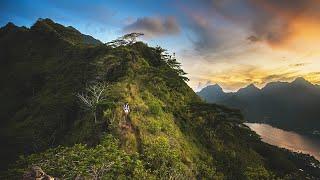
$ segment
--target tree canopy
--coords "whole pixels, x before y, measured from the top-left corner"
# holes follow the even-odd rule
[[[135,32],[127,34],[126,34],[118,38],[117,39],[107,43],[107,45],[109,45],[113,47],[123,46],[127,45],[131,45],[135,43],[136,41],[137,43],[137,38],[144,35],[143,33]]]

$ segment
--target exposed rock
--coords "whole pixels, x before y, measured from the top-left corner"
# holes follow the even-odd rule
[[[32,166],[29,171],[25,172],[22,179],[25,180],[54,180],[56,179],[46,174],[40,167],[36,166]]]

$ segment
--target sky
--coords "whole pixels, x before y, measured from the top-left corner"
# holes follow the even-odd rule
[[[273,81],[291,81],[297,77],[303,77],[316,85],[320,83],[320,1],[316,0],[187,0],[89,0],[70,0],[66,1],[58,0],[0,0],[0,27],[12,21],[15,25],[31,27],[38,18],[49,18],[60,24],[74,27],[84,34],[88,34],[104,42],[108,42],[130,32],[141,32],[145,34],[141,40],[152,46],[160,45],[171,52],[175,52],[178,60],[190,78],[189,84],[196,92],[208,85],[217,83],[226,91],[233,91],[252,83],[261,88],[267,83]]]

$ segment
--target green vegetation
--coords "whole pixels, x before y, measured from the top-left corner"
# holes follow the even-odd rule
[[[6,111],[1,112],[1,142],[4,146],[1,150],[2,159],[3,179],[18,179],[29,166],[38,165],[49,175],[65,179],[73,179],[77,177],[95,179],[269,179],[276,178],[299,179],[307,177],[319,177],[318,169],[310,167],[310,162],[319,163],[309,157],[291,153],[263,143],[255,133],[242,124],[243,118],[239,111],[220,106],[204,103],[187,85],[185,75],[175,58],[165,53],[164,49],[150,47],[141,42],[130,43],[113,47],[106,45],[88,45],[73,43],[63,37],[64,32],[59,34],[61,38],[52,37],[52,32],[56,33],[54,24],[48,20],[37,21],[37,30],[33,26],[29,29],[7,26],[0,30],[0,48],[5,48],[5,53],[1,55],[1,84],[5,85],[0,94],[3,101],[0,107]],[[103,99],[94,105],[93,111],[86,111],[80,106],[84,104],[79,95],[86,99],[92,96],[86,89],[103,82],[109,86],[102,91]],[[129,103],[131,111],[126,119],[121,108],[125,102]],[[46,35],[48,27],[52,30]],[[47,26],[39,27],[43,22]],[[6,156],[10,151],[13,156]]]
[[[49,173],[60,177],[64,179],[73,179],[78,176],[93,179],[98,179],[102,178],[109,179],[113,179],[119,177],[134,177],[147,176],[148,173],[141,164],[142,163],[138,158],[138,154],[132,154],[130,155],[119,149],[118,141],[109,135],[102,138],[101,143],[93,148],[90,148],[81,144],[77,144],[71,147],[64,147],[60,146],[54,149],[50,149],[43,153],[31,155],[25,158],[21,157],[15,166],[18,166],[9,173],[17,176],[10,177],[13,179],[18,179],[24,171],[26,169],[19,169],[19,167],[23,167],[32,164],[38,165],[44,168]]]

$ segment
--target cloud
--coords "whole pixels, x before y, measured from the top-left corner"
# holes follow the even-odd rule
[[[310,21],[319,22],[320,14],[320,3],[316,0],[285,0],[281,1],[277,0],[261,0],[257,1],[253,0],[239,0],[243,3],[241,5],[233,3],[232,5],[230,0],[226,0],[224,1],[212,1],[214,7],[220,11],[225,17],[232,21],[237,21],[241,23],[250,22],[246,25],[248,25],[249,31],[252,31],[253,35],[259,39],[261,39],[273,46],[281,45],[285,43],[290,40],[292,36],[296,35],[296,31],[295,26],[297,22],[302,21]]]
[[[313,83],[313,84],[317,84],[320,85],[320,72],[310,72],[304,75],[304,77],[305,79]]]
[[[217,36],[214,34],[221,34],[218,29],[214,28],[212,24],[203,16],[195,14],[190,14],[191,18],[190,20],[192,21],[190,26],[191,28],[195,33],[196,40],[192,40],[195,46],[195,49],[199,51],[203,51],[207,49],[215,49],[219,48],[222,43],[223,41],[224,43],[224,38],[221,36]]]
[[[254,83],[258,87],[262,88],[266,84],[270,82],[279,81],[287,81],[287,82],[291,81],[297,77],[300,76],[306,77],[306,74],[302,74],[295,70],[289,70],[288,68],[284,67],[273,69],[266,69],[258,66],[250,65],[237,65],[237,67],[228,67],[224,68],[219,71],[210,72],[206,75],[195,77],[196,82],[202,82],[195,87],[196,90],[205,85],[205,82],[209,81],[215,83],[217,83],[222,86],[224,90],[231,91],[237,91],[240,87],[244,87],[249,84]],[[319,77],[319,75],[315,74],[309,74],[310,77]]]
[[[252,35],[248,37],[247,40],[254,43],[257,42],[262,41],[257,37]]]
[[[192,29],[198,36],[197,40],[193,41],[196,48],[203,48],[207,47],[212,49],[220,47],[225,50],[224,46],[228,46],[229,41],[234,41],[240,39],[239,32],[246,33],[245,38],[251,42],[261,41],[273,47],[280,47],[288,44],[297,36],[306,36],[305,30],[314,29],[320,33],[319,28],[315,25],[320,23],[320,3],[316,0],[242,0],[235,1],[229,0],[204,0],[195,7],[190,7],[184,5],[183,10],[188,16],[192,24]],[[309,26],[304,29],[303,25]],[[193,18],[196,14],[197,18]],[[316,36],[317,33],[312,33]]]
[[[219,20],[215,21],[215,19],[210,17],[206,14],[194,12],[188,13],[188,27],[192,33],[189,37],[191,41],[196,52],[202,56],[206,56],[208,60],[212,59],[211,57],[223,56],[227,56],[231,52],[235,52],[240,53],[239,50],[244,47],[243,45],[247,43],[244,39],[244,35],[239,31],[237,29],[233,24],[224,24],[224,26],[219,25]]]
[[[295,63],[297,64],[292,64],[289,66],[294,67],[301,67],[306,65],[310,63]]]
[[[180,28],[175,18],[173,17],[167,17],[163,18],[157,17],[142,17],[144,18],[139,18],[134,22],[124,27],[123,30],[125,32],[140,32],[144,33],[147,37],[154,37],[168,35],[175,35],[180,33]]]
[[[261,83],[262,81],[264,85],[265,84],[269,82],[282,81],[290,81],[296,77],[297,77],[296,72],[292,71],[291,72],[279,73],[278,73],[267,75],[261,78]]]

